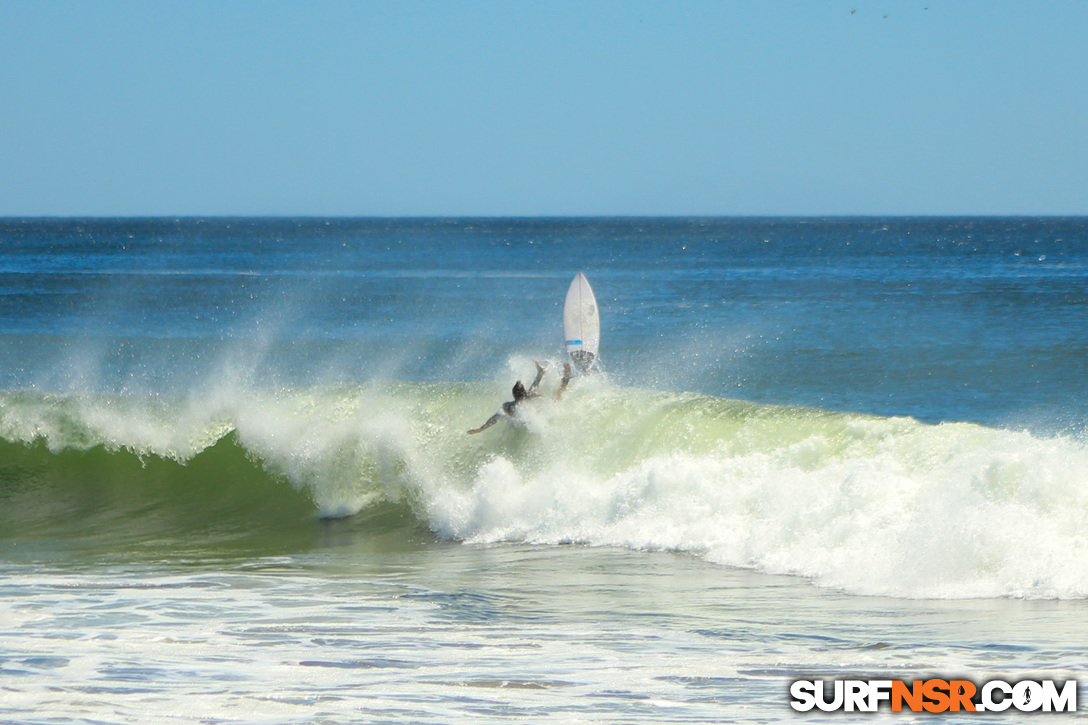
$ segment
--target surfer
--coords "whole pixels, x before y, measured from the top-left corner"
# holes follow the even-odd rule
[[[514,400],[503,404],[500,411],[491,416],[484,424],[477,428],[468,430],[467,434],[476,434],[492,426],[504,415],[511,417],[516,416],[516,407],[523,400],[538,396],[537,389],[547,368],[534,358],[537,369],[536,377],[527,390],[521,380],[517,381],[512,389]],[[564,364],[564,373],[559,390],[555,397],[557,401],[565,390],[570,378],[570,364]]]

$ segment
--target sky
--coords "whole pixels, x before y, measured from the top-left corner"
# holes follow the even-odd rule
[[[229,216],[946,215],[1085,215],[1088,206],[1088,1],[914,0],[500,1],[217,2],[0,0],[0,216]]]

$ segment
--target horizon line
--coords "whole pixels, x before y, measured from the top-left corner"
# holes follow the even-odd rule
[[[121,220],[359,220],[440,220],[446,221],[465,220],[525,220],[669,220],[744,220],[885,219],[1087,219],[1088,213],[1016,213],[998,214],[976,213],[911,214],[893,213],[889,214],[873,213],[869,214],[599,214],[479,215],[441,215],[437,214],[383,215],[257,214],[142,214],[124,215],[102,214],[70,215],[0,215],[0,221],[72,221],[93,220],[98,221]]]

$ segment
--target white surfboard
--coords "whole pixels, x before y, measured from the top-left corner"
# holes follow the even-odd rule
[[[588,371],[596,362],[599,348],[600,328],[598,305],[594,294],[586,277],[580,271],[571,283],[567,293],[564,308],[564,330],[567,352],[576,368],[583,372]]]

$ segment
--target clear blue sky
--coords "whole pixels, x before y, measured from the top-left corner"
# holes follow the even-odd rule
[[[957,214],[1088,214],[1088,0],[943,0],[568,2],[459,1],[435,2],[76,2],[0,0],[0,215],[688,215]]]

